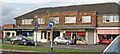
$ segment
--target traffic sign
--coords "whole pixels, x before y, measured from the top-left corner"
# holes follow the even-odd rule
[[[53,28],[55,25],[56,24],[52,21],[48,24],[49,28],[51,28],[51,50],[53,53]]]
[[[55,25],[55,23],[53,22],[51,22],[48,24],[49,28],[53,28]]]

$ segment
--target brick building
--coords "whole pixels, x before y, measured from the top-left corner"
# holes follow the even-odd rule
[[[53,38],[57,37],[58,36],[67,36],[68,39],[73,39],[73,36],[75,36],[77,40],[76,42],[80,44],[95,44],[98,42],[95,40],[99,39],[102,42],[106,42],[104,41],[105,39],[109,40],[113,40],[116,36],[120,35],[120,16],[120,5],[116,3],[101,3],[99,4],[93,4],[81,5],[65,6],[57,7],[41,8],[17,17],[15,18],[16,22],[16,26],[17,27],[13,28],[16,32],[16,35],[20,35],[18,34],[29,36],[33,36],[35,41],[36,32],[34,30],[34,25],[35,19],[37,19],[39,24],[39,26],[37,34],[37,41],[45,42],[49,42],[51,39],[51,30],[48,26],[48,24],[51,20],[55,22],[56,25],[55,25],[53,33]],[[83,43],[80,42],[83,40],[85,40],[85,42]],[[29,34],[31,35],[28,35]]]
[[[3,37],[6,38],[8,38],[16,35],[16,31],[15,28],[14,30],[15,26],[14,24],[6,24],[2,26],[2,29],[4,29],[3,33]]]

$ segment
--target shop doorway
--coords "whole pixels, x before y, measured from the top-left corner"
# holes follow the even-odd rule
[[[56,37],[60,36],[60,31],[53,31],[53,41]]]
[[[60,31],[53,31],[53,41],[56,37],[60,36]],[[51,31],[48,31],[47,34],[47,41],[50,42],[51,38]]]
[[[72,35],[72,40],[74,40],[74,44],[76,44],[77,39],[76,34],[76,32],[73,32]]]
[[[47,40],[49,42],[50,42],[50,38],[51,32],[47,32],[48,35]]]
[[[41,39],[43,39],[43,40],[47,39],[47,35],[46,32],[48,31],[42,31],[41,34]]]

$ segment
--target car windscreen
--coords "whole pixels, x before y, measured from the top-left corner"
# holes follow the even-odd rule
[[[116,37],[110,45],[104,50],[103,54],[112,54],[117,53],[115,54],[120,54],[120,36]]]
[[[66,40],[71,40],[66,37],[62,37]]]

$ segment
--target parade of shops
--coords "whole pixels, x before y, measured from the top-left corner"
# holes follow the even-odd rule
[[[92,44],[90,45],[101,43],[110,43],[113,39],[119,35],[120,35],[120,5],[116,3],[101,3],[97,4],[93,4],[79,5],[66,6],[56,7],[52,7],[40,8],[31,12],[25,14],[17,17],[15,18],[16,22],[16,25],[11,25],[11,27],[7,28],[6,29],[4,25],[3,37],[10,37],[18,35],[28,36],[26,37],[33,38],[35,41],[36,39],[35,37],[37,36],[37,41],[44,42],[50,42],[51,38],[51,28],[48,27],[48,23],[52,20],[54,23],[55,21],[55,25],[53,29],[53,40],[55,37],[62,36],[67,36],[68,39],[73,39],[74,36],[76,39],[76,44]],[[35,20],[37,19],[39,25],[37,33],[35,32],[34,28]]]

